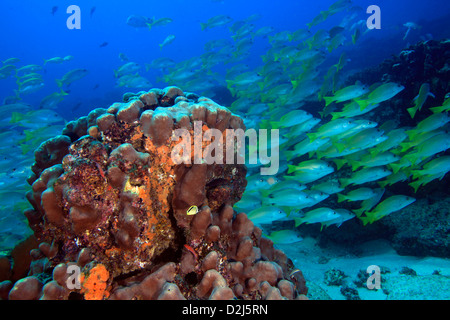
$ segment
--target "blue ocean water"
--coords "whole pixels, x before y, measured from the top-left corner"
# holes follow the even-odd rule
[[[20,57],[22,65],[31,64],[41,64],[43,60],[58,56],[71,55],[75,57],[68,65],[47,67],[44,79],[50,82],[35,96],[29,96],[29,102],[33,104],[47,95],[57,90],[56,83],[50,83],[52,79],[58,78],[71,69],[84,68],[89,69],[89,75],[83,81],[73,84],[70,96],[60,105],[64,115],[81,101],[81,106],[73,112],[66,114],[75,117],[83,115],[95,105],[108,104],[119,99],[124,90],[114,88],[115,82],[113,70],[120,66],[119,53],[123,52],[133,61],[143,64],[160,57],[168,57],[178,62],[204,54],[204,43],[214,39],[228,38],[232,35],[226,27],[216,28],[202,32],[199,24],[216,15],[228,15],[235,21],[244,19],[254,14],[258,14],[262,17],[254,22],[255,27],[272,26],[278,32],[285,30],[292,31],[302,28],[320,12],[329,7],[334,1],[284,1],[280,3],[272,1],[251,1],[226,0],[222,1],[199,0],[194,3],[186,1],[133,1],[127,2],[79,1],[73,3],[69,1],[6,1],[0,3],[3,17],[0,22],[3,42],[1,53],[2,60],[12,57]],[[427,34],[427,22],[441,18],[449,14],[448,4],[444,1],[393,1],[383,0],[376,3],[382,10],[382,29],[370,34],[371,39],[366,40],[366,46],[355,53],[356,57],[363,60],[360,64],[377,63],[399,51],[404,45],[400,39],[390,41],[391,35],[403,33],[406,29],[402,26],[405,22],[423,22],[422,35]],[[158,18],[167,17],[172,18],[173,22],[166,26],[157,28],[152,32],[143,28],[133,28],[125,23],[130,15],[139,15]],[[74,3],[81,8],[81,30],[69,30],[65,24],[70,15],[65,10]],[[260,57],[268,48],[267,44],[256,44],[254,49],[246,62],[251,66],[261,65]],[[15,79],[2,81],[1,98],[3,99],[15,89]],[[366,8],[373,3],[369,1],[354,1],[355,6],[359,6],[361,10],[358,14],[358,19],[367,19]],[[170,46],[160,51],[158,45],[170,34],[175,34],[177,38]],[[331,28],[340,22],[342,15],[325,22],[315,29]],[[161,73],[149,72],[148,77],[156,88],[165,84],[157,81]],[[431,34],[438,39],[443,37],[448,30],[434,29]],[[370,47],[370,40],[385,40],[389,42],[381,46]],[[419,35],[411,34],[411,41],[419,39]],[[105,42],[109,42],[106,47],[98,47]],[[52,9],[56,5],[57,11],[52,15]],[[91,8],[96,8],[91,17]]]
[[[90,1],[86,0],[64,1],[2,0],[0,4],[0,20],[1,40],[0,61],[18,57],[17,68],[29,65],[39,65],[43,87],[29,94],[20,94],[20,100],[14,91],[20,88],[14,75],[6,72],[0,79],[0,101],[3,105],[18,103],[29,105],[30,109],[12,111],[24,114],[31,110],[37,110],[45,97],[61,91],[56,81],[73,69],[87,69],[87,75],[62,88],[68,94],[51,109],[67,121],[86,115],[94,108],[107,108],[116,101],[121,101],[124,93],[176,85],[182,87],[188,80],[178,81],[171,77],[177,68],[145,68],[156,59],[169,58],[182,70],[184,61],[194,61],[208,53],[204,46],[212,41],[224,39],[234,44],[241,39],[232,28],[233,24],[250,18],[251,32],[242,38],[250,40],[251,46],[242,52],[233,47],[225,55],[231,59],[236,52],[235,60],[217,62],[202,71],[214,80],[214,100],[228,107],[239,97],[228,89],[227,73],[234,65],[245,64],[246,71],[257,70],[271,63],[262,59],[275,47],[279,52],[284,44],[272,45],[270,37],[283,32],[292,33],[300,29],[307,29],[307,24],[334,4],[335,0],[304,1],[208,0],[186,1],[181,0],[163,1]],[[308,50],[321,50],[327,59],[317,66],[318,76],[317,81],[323,82],[327,71],[346,52],[346,62],[343,79],[373,67],[421,41],[449,39],[450,29],[446,22],[450,17],[450,4],[442,0],[417,1],[405,0],[379,0],[375,1],[353,0],[346,8],[331,15],[310,29],[310,35],[303,42],[319,30],[329,31],[340,25],[347,37],[345,44],[329,50],[324,46],[310,46]],[[22,128],[12,127],[8,120],[11,115],[0,109],[6,120],[0,124],[3,142],[8,148],[0,149],[2,176],[1,192],[2,210],[5,217],[0,225],[3,243],[0,249],[6,252],[29,233],[24,218],[18,217],[26,201],[19,193],[30,189],[25,184],[33,158],[33,148],[22,148],[33,139],[23,140],[24,130],[38,129],[29,125]],[[145,87],[120,86],[114,72],[129,61],[140,65],[138,73],[152,84]],[[130,26],[126,20],[133,15],[150,18],[154,21],[161,18],[170,18],[172,22],[151,28]],[[367,30],[366,21],[371,14],[365,11],[371,4],[381,8],[381,29]],[[65,12],[70,5],[77,5],[81,11],[80,29],[68,29],[67,22],[72,13]],[[201,25],[210,19],[222,15],[232,19],[228,23],[202,30]],[[433,269],[440,269],[447,277],[449,270],[448,257],[440,254],[441,260],[431,263]],[[265,37],[252,38],[252,34],[262,27],[271,27],[272,31]],[[43,62],[51,58],[73,56],[73,58],[58,64]],[[421,194],[421,204],[432,203],[436,197]],[[350,38],[356,28],[362,31],[360,37],[353,45]],[[447,97],[444,93],[429,106],[441,106]],[[162,47],[158,46],[170,35],[174,35],[176,40]],[[46,115],[33,120],[48,128]],[[334,258],[342,251],[316,253]],[[447,176],[441,187],[448,198]],[[316,113],[322,111],[323,103],[320,109],[314,105],[307,110]],[[14,142],[8,132],[21,133]],[[392,268],[400,268],[404,260],[398,260]],[[255,113],[247,115],[257,119],[264,115]],[[418,268],[424,273],[429,271],[420,263]],[[252,100],[259,101],[261,96],[253,93]],[[333,297],[343,298],[333,291],[327,293]],[[316,231],[305,230],[304,237]],[[447,156],[446,149],[436,155]],[[36,131],[35,136],[46,136],[40,131]],[[292,260],[301,263],[302,255]],[[414,25],[408,33],[407,22]],[[197,73],[191,80],[198,80],[201,76]],[[418,123],[409,122],[407,127],[411,128]],[[367,238],[361,237],[364,241],[374,239],[372,235]],[[318,274],[312,274],[311,279],[317,280]],[[287,251],[294,256],[299,252]],[[381,297],[368,295],[368,299]],[[421,87],[412,81],[411,86]],[[429,251],[424,256],[434,256]],[[415,195],[409,189],[407,195]],[[344,260],[335,265],[346,264]],[[14,172],[6,172],[13,167]],[[10,189],[16,187],[17,193]],[[328,262],[321,265],[328,267]]]

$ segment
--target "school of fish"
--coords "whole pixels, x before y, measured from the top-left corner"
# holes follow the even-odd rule
[[[164,41],[156,46],[159,57],[143,65],[129,60],[127,52],[119,53],[120,62],[111,73],[118,87],[148,90],[153,86],[143,72],[157,71],[162,74],[156,81],[181,87],[184,91],[197,93],[214,99],[216,87],[227,87],[235,100],[228,107],[243,118],[247,128],[280,130],[279,152],[280,168],[276,176],[260,176],[259,169],[261,163],[248,165],[248,185],[243,197],[235,206],[236,211],[246,211],[255,224],[265,227],[278,220],[292,220],[296,226],[306,223],[320,223],[322,227],[339,226],[347,220],[358,218],[366,225],[374,222],[413,203],[415,199],[405,195],[398,195],[392,190],[385,195],[387,188],[398,182],[407,181],[414,191],[436,179],[442,179],[450,169],[450,156],[443,155],[450,146],[450,136],[448,129],[450,102],[448,97],[442,104],[427,110],[424,106],[429,97],[434,97],[429,84],[423,83],[416,97],[406,108],[412,119],[420,112],[429,112],[429,116],[412,127],[398,127],[391,122],[377,123],[364,118],[371,112],[387,103],[405,88],[400,84],[391,82],[381,83],[357,83],[343,87],[343,72],[348,61],[345,49],[355,45],[369,31],[365,26],[365,20],[361,20],[361,8],[353,6],[350,0],[338,0],[304,27],[293,31],[278,30],[270,26],[256,28],[254,22],[262,19],[257,13],[243,20],[234,20],[228,15],[218,15],[201,22],[199,28],[204,32],[213,33],[216,28],[228,28],[231,37],[211,40],[204,45],[204,53],[179,62],[166,57],[164,53],[177,38],[169,33]],[[9,234],[12,243],[27,226],[21,212],[29,206],[24,194],[30,189],[26,181],[33,158],[33,152],[43,141],[61,133],[66,121],[57,113],[57,107],[70,93],[70,85],[88,76],[89,70],[82,68],[69,70],[59,79],[55,79],[57,91],[43,98],[39,106],[32,106],[24,102],[28,94],[37,92],[45,86],[42,75],[45,68],[59,67],[72,60],[72,56],[44,58],[41,64],[21,65],[20,59],[15,57],[4,60],[0,68],[0,79],[16,78],[17,88],[13,94],[5,98],[0,109],[1,144],[0,149],[0,212],[10,212],[0,217],[0,230]],[[146,28],[150,32],[157,32],[174,21],[167,17],[156,18],[134,15],[127,18],[126,24],[134,28]],[[301,237],[292,229],[274,231],[266,235],[276,243],[286,244],[301,241]],[[264,42],[269,46],[257,67],[250,67],[246,62],[257,42]],[[321,29],[319,25],[335,14],[343,15],[341,23],[329,30]],[[324,108],[315,113],[303,110],[312,102],[320,102]],[[358,209],[348,210],[344,205],[350,202],[358,203]],[[17,218],[25,226],[17,229]],[[225,65],[226,72],[216,71]],[[406,24],[409,33],[413,25]]]

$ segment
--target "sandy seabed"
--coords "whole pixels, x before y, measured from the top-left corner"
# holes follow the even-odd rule
[[[302,242],[286,245],[278,245],[304,274],[309,290],[308,296],[312,299],[321,299],[344,300],[348,298],[340,292],[342,287],[355,288],[360,299],[365,300],[450,300],[450,259],[430,257],[399,256],[386,240],[378,240],[356,245],[352,248],[337,246],[322,248],[318,245],[316,239],[307,236]],[[359,287],[354,284],[360,271],[366,272],[367,268],[372,265],[377,265],[382,269],[380,290],[369,290],[366,285]],[[330,285],[326,283],[325,273],[333,268],[342,271],[347,277],[343,278],[342,285]],[[405,274],[405,266],[415,271],[416,275]],[[387,274],[382,272],[388,270]]]

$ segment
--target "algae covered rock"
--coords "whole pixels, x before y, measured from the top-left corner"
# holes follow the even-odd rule
[[[34,256],[33,264],[43,261],[52,268],[35,268],[32,275],[38,278],[53,268],[53,273],[43,282],[29,281],[35,290],[34,298],[51,299],[235,299],[297,299],[308,293],[301,272],[292,272],[293,264],[282,251],[275,249],[271,240],[262,237],[262,231],[243,213],[237,214],[231,207],[241,198],[246,186],[246,168],[244,164],[197,161],[198,153],[205,154],[211,146],[201,137],[214,129],[217,141],[215,152],[223,151],[223,159],[236,156],[237,148],[226,148],[225,137],[232,130],[246,130],[241,118],[208,98],[185,93],[178,87],[169,87],[162,90],[154,89],[136,94],[127,94],[123,102],[115,103],[107,109],[97,108],[86,116],[67,124],[62,135],[49,142],[36,154],[37,158],[33,167],[32,190],[28,197],[34,209],[27,211],[26,215],[40,245]],[[175,152],[182,142],[187,142],[183,151],[193,147],[194,152]],[[11,292],[20,292],[22,285],[12,287]],[[192,215],[187,213],[191,207],[197,208]]]

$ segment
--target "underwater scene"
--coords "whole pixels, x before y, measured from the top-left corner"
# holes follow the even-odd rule
[[[0,4],[2,39],[0,57],[0,300],[450,300],[450,26],[450,3],[442,0],[316,0],[268,0],[124,1],[85,0],[63,1],[2,0]]]

